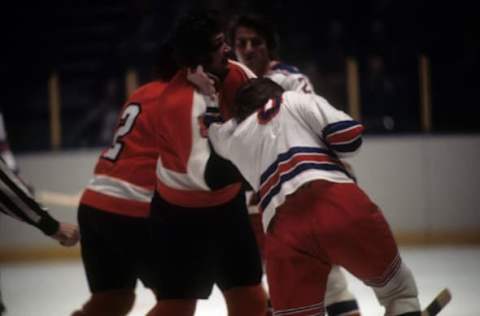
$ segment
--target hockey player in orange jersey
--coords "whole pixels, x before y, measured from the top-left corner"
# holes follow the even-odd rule
[[[73,316],[126,316],[133,306],[135,298],[135,289],[137,278],[145,282],[146,262],[150,253],[147,219],[156,181],[155,170],[157,151],[152,133],[146,117],[147,110],[160,106],[156,101],[177,69],[171,57],[171,49],[167,41],[162,47],[158,56],[157,71],[158,79],[139,87],[129,98],[122,108],[111,146],[102,151],[95,167],[93,177],[83,192],[78,210],[78,218],[81,234],[81,252],[91,296],[80,310],[74,311]]]
[[[225,42],[225,36],[217,15],[213,12],[193,12],[180,19],[175,29],[173,38],[174,54],[182,68],[171,81],[159,100],[162,108],[149,116],[156,136],[159,153],[157,165],[157,185],[152,202],[151,213],[151,233],[158,255],[151,270],[157,269],[149,282],[154,289],[158,299],[156,306],[149,312],[147,316],[193,316],[198,299],[208,299],[214,285],[218,286],[224,295],[229,316],[263,316],[266,312],[266,296],[261,284],[261,263],[254,235],[249,223],[243,193],[240,182],[224,186],[207,184],[204,178],[205,169],[216,159],[212,157],[207,139],[201,136],[199,118],[209,106],[208,101],[188,79],[189,68],[203,67],[215,83],[220,105],[217,115],[228,118],[231,114],[232,102],[237,89],[253,74],[243,66],[226,60],[230,49]],[[221,165],[212,167],[222,173],[229,173]]]

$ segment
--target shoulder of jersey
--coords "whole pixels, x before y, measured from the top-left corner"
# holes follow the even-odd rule
[[[247,77],[245,78],[255,78],[256,76],[253,72],[252,70],[251,70],[246,66],[238,62],[233,60],[229,60],[229,67],[230,73],[234,74],[238,73],[236,74],[242,75]]]
[[[298,68],[292,65],[287,64],[283,63],[278,63],[272,67],[271,70],[273,72],[277,71],[280,72],[284,72],[292,74],[300,74],[300,72]]]
[[[167,82],[157,81],[152,81],[140,87],[133,92],[129,99],[130,103],[138,102],[141,103],[154,99],[160,96],[160,95],[168,84]]]

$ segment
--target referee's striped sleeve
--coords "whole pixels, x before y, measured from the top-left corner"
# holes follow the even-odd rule
[[[12,172],[4,162],[0,158],[0,211],[12,217],[36,227],[47,235],[52,235],[58,231],[59,226],[59,222],[46,212],[40,204],[35,200],[21,180]]]

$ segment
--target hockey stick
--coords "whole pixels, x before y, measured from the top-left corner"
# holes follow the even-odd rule
[[[450,289],[445,288],[440,292],[421,314],[423,316],[434,316],[436,315],[450,302],[451,298],[451,294],[449,290]]]

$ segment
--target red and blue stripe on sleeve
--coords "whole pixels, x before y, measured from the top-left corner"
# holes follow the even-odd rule
[[[341,121],[329,124],[323,130],[323,137],[326,143],[330,149],[338,153],[349,153],[358,150],[362,143],[362,135],[364,128],[362,124],[356,121],[352,120],[346,121]]]

